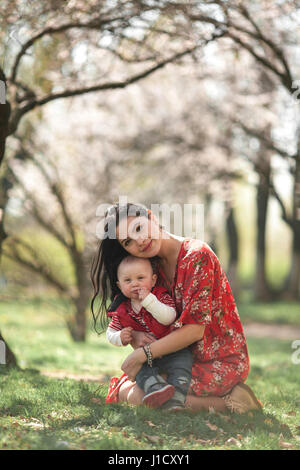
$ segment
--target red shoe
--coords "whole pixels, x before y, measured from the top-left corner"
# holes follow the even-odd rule
[[[175,390],[174,386],[169,384],[163,385],[165,384],[158,383],[151,387],[153,391],[145,395],[143,399],[143,404],[150,408],[157,408],[159,407],[171,398],[173,397]]]

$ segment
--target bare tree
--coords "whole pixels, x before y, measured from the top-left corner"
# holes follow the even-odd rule
[[[2,2],[2,26],[7,35],[6,42],[11,39],[16,39],[10,53],[5,50],[7,66],[0,69],[0,80],[6,84],[8,96],[6,103],[0,107],[4,112],[0,120],[1,128],[0,164],[3,159],[6,138],[15,133],[23,116],[29,112],[55,100],[96,92],[124,88],[146,77],[170,63],[177,61],[204,44],[183,36],[175,46],[166,41],[172,32],[168,26],[164,29],[160,26],[159,17],[168,13],[168,5],[161,4],[157,7],[149,6],[147,2],[119,1],[112,6],[109,1],[98,1],[90,0],[86,5],[79,1],[71,1],[66,4],[54,1],[46,5],[34,0],[26,8],[23,0]],[[85,67],[80,67],[80,46],[85,49]],[[36,71],[35,75],[30,77],[28,60]],[[18,40],[21,28],[26,39],[22,41]],[[103,67],[99,78],[99,60]],[[0,208],[4,211],[4,201],[0,201]],[[161,41],[165,42],[165,47],[161,48]],[[20,46],[15,51],[18,41]],[[1,232],[4,236],[3,224]],[[155,39],[155,34],[160,40]]]
[[[3,161],[7,137],[13,135],[17,130],[22,118],[29,112],[56,100],[106,90],[122,89],[150,75],[168,64],[179,60],[216,37],[204,38],[204,42],[193,41],[191,37],[182,34],[180,41],[169,42],[174,30],[168,19],[170,7],[169,2],[161,2],[157,5],[146,2],[120,0],[112,5],[110,1],[91,0],[84,2],[75,0],[64,2],[53,0],[47,3],[33,0],[29,3],[22,0],[4,0],[1,4],[1,29],[6,32],[1,51],[5,56],[5,66],[0,66],[0,80],[7,90],[6,102],[0,105],[1,112],[0,123],[0,166]],[[0,255],[2,250],[2,243],[6,236],[4,225],[5,208],[8,199],[6,186],[1,181],[0,202]],[[80,46],[85,48],[85,67],[81,66],[76,58],[81,53]],[[9,53],[6,46],[9,42],[14,41]],[[103,68],[99,77],[99,62]],[[160,21],[160,17],[165,17],[167,21]]]
[[[195,34],[205,26],[210,27],[212,31],[221,30],[224,34],[223,46],[229,48],[238,58],[243,54],[247,54],[265,82],[271,83],[273,92],[282,93],[286,101],[294,102],[297,94],[297,78],[300,72],[300,62],[297,50],[297,38],[293,33],[299,21],[299,14],[300,6],[298,1],[285,2],[279,5],[268,0],[250,3],[244,0],[234,1],[220,1],[196,2],[185,7],[185,15]],[[295,152],[283,150],[274,139],[270,130],[262,128],[262,120],[258,118],[258,125],[256,126],[246,106],[243,116],[248,115],[244,123],[238,114],[236,105],[230,112],[234,125],[243,129],[252,139],[256,138],[260,143],[260,158],[255,158],[254,168],[258,173],[260,181],[257,200],[259,223],[257,235],[257,269],[260,273],[257,277],[257,295],[262,298],[269,298],[271,294],[266,278],[264,261],[265,253],[265,235],[267,203],[269,194],[274,195],[281,207],[283,217],[293,232],[293,243],[291,255],[291,268],[286,287],[291,298],[299,298],[300,271],[299,240],[300,187],[299,136],[295,131],[294,146]],[[292,214],[289,215],[274,185],[273,179],[270,173],[270,152],[289,160],[293,177]],[[251,67],[248,70],[250,87],[254,85]],[[299,128],[299,115],[295,113],[295,117],[298,121]],[[258,93],[262,94],[263,90]]]

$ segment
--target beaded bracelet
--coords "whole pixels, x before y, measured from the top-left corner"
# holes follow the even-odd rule
[[[153,357],[150,349],[150,345],[148,344],[146,344],[146,345],[142,347],[145,353],[147,358],[147,362],[150,367],[152,367],[152,365]]]

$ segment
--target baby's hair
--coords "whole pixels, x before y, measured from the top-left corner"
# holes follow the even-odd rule
[[[157,269],[156,268],[156,263],[154,259],[146,258],[141,258],[130,255],[129,255],[125,257],[124,257],[116,267],[117,273],[119,268],[121,264],[127,261],[127,262],[142,261],[146,261],[150,263],[152,270],[153,274],[155,274]],[[120,293],[116,296],[107,310],[107,313],[115,311],[124,300],[126,300],[126,296],[120,291]],[[116,278],[118,278],[118,275],[116,275]]]
[[[120,263],[125,257],[129,256],[127,251],[119,242],[116,237],[116,233],[109,234],[112,235],[101,240],[95,257],[94,257],[91,269],[91,278],[94,290],[94,294],[91,303],[91,309],[94,322],[95,331],[99,334],[106,330],[108,324],[107,313],[108,302],[112,303],[116,297],[123,295],[117,285],[117,269]],[[140,205],[129,203],[120,206],[117,202],[106,211],[105,216],[104,233],[108,232],[108,227],[118,227],[120,221],[125,218],[132,216],[141,217],[143,216],[149,219],[151,215],[151,211]],[[154,271],[156,274],[155,262],[153,257],[151,263]],[[98,299],[100,304],[96,312],[95,305]],[[97,323],[101,329],[97,329]]]
[[[153,273],[154,275],[156,267],[156,263],[150,258],[143,258],[131,255],[127,255],[129,256],[125,256],[120,262],[117,267],[117,274],[118,276],[118,271],[121,265],[122,264],[127,263],[125,264],[136,262],[145,261],[150,263]]]

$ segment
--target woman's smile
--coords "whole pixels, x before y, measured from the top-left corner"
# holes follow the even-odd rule
[[[152,244],[152,239],[149,243],[147,243],[146,247],[141,251],[145,252],[149,250],[150,248],[151,250]]]

